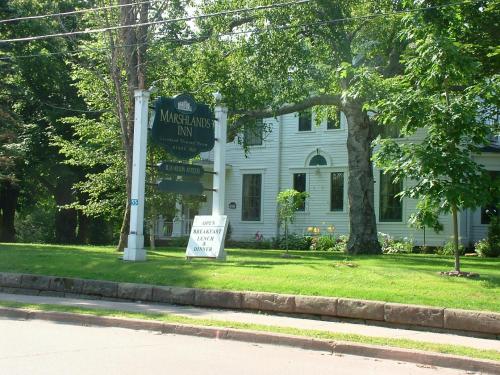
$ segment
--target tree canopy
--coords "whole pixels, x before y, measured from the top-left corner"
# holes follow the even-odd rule
[[[460,272],[458,252],[457,210],[478,207],[488,202],[489,185],[493,184],[486,170],[474,159],[485,145],[489,145],[489,136],[498,133],[498,100],[499,76],[491,71],[495,54],[482,55],[477,52],[484,50],[483,41],[472,37],[469,30],[476,26],[480,16],[490,19],[494,8],[459,6],[406,15],[400,37],[409,45],[402,57],[406,74],[384,80],[385,96],[376,103],[377,120],[386,125],[399,125],[404,135],[412,135],[420,129],[425,129],[425,136],[422,142],[397,142],[393,140],[379,140],[380,147],[375,156],[376,164],[399,180],[404,179],[413,180],[401,194],[401,197],[419,198],[420,217],[435,218],[440,212],[453,213],[455,249],[457,254],[455,269]]]
[[[75,241],[76,228],[83,228],[84,217],[104,216],[122,221],[119,248],[124,246],[128,230],[135,88],[145,89],[153,82],[164,97],[189,90],[201,101],[212,102],[212,92],[221,91],[230,110],[230,137],[234,137],[255,119],[314,109],[319,121],[343,111],[347,119],[348,185],[350,231],[349,253],[380,253],[374,208],[373,145],[380,125],[400,127],[407,136],[424,127],[427,137],[422,144],[403,144],[386,140],[380,142],[376,160],[380,167],[400,178],[420,179],[418,183],[402,195],[420,198],[427,212],[471,207],[480,203],[477,192],[488,182],[484,172],[473,159],[488,139],[498,107],[498,5],[488,0],[444,4],[430,0],[335,1],[322,0],[279,3],[268,0],[224,0],[184,1],[136,4],[131,0],[109,1],[114,7],[76,15],[0,23],[1,39],[91,29],[122,27],[91,33],[17,43],[0,43],[0,67],[5,73],[0,84],[0,121],[5,125],[0,132],[0,185],[24,204],[41,191],[60,208],[55,211],[59,241]],[[76,0],[58,1],[0,1],[1,18],[38,14],[47,14],[100,6],[99,2]],[[199,17],[194,20],[172,20],[192,13]],[[13,229],[14,209],[7,207],[10,224]],[[427,221],[436,216],[426,214]]]

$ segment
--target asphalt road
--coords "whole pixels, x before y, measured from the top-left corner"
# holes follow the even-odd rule
[[[339,356],[324,352],[311,351],[288,347],[257,344],[175,335],[166,335],[145,331],[136,331],[117,328],[91,327],[76,326],[36,320],[24,321],[0,319],[0,375],[18,375],[101,374],[110,375],[167,374],[184,375],[188,374],[219,375],[257,375],[350,374],[355,375],[360,374],[431,375],[466,374],[464,371],[431,367],[424,367],[413,364],[345,355]]]

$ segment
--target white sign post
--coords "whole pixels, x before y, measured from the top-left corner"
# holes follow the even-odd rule
[[[213,188],[212,215],[224,215],[225,203],[225,153],[227,134],[227,117],[228,109],[221,103],[222,99],[222,95],[215,92],[214,96],[216,100],[215,115],[216,122],[215,123],[215,138],[216,140],[214,146],[214,165]]]
[[[224,242],[227,230],[228,223],[227,216],[224,215],[225,201],[225,153],[227,134],[227,115],[228,109],[222,102],[222,95],[215,92],[214,97],[216,101],[215,114],[215,126],[214,163],[212,212],[212,216],[195,216],[186,253],[186,258],[199,257],[215,258],[218,260],[226,260],[226,255],[224,248]]]
[[[145,181],[147,142],[148,106],[150,91],[144,90],[135,90],[134,94],[135,98],[134,138],[133,141],[133,157],[132,176],[130,210],[130,230],[128,238],[128,245],[124,251],[123,260],[130,261],[142,261],[146,260],[146,251],[144,247],[144,234],[143,229],[144,215]]]

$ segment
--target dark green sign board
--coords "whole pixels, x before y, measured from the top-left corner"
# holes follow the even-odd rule
[[[167,180],[163,180],[158,183],[157,187],[159,191],[166,192],[172,192],[184,195],[202,195],[204,190],[203,185],[199,182],[191,182],[179,181]]]
[[[204,173],[203,167],[195,165],[189,164],[185,164],[170,162],[163,162],[158,165],[158,170],[163,173],[171,175],[186,176],[190,176],[201,177]]]
[[[173,98],[160,97],[156,100],[155,107],[155,115],[152,128],[152,141],[163,147],[171,154],[182,159],[187,159],[195,156],[201,152],[210,151],[214,145],[214,116],[209,106],[201,103],[197,103],[190,94],[181,94]]]

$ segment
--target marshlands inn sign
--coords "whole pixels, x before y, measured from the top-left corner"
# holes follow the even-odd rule
[[[156,100],[155,107],[155,115],[152,128],[152,140],[159,145],[164,147],[169,153],[181,159],[186,159],[194,157],[201,152],[210,151],[214,146],[215,139],[214,134],[214,116],[209,106],[201,103],[197,103],[191,95],[187,94],[181,94],[173,98],[160,97]]]
[[[225,152],[227,117],[227,108],[221,104],[222,97],[219,93],[214,94],[216,105],[214,114],[208,105],[196,102],[190,94],[181,94],[172,98],[160,97],[156,100],[152,121],[148,121],[148,106],[150,90],[135,90],[135,101],[134,139],[131,198],[130,229],[127,247],[124,252],[123,260],[136,261],[147,259],[144,247],[144,200],[147,139],[147,124],[152,123],[151,135],[152,141],[162,147],[170,154],[181,160],[193,158],[202,152],[214,150],[213,190],[211,216],[199,216],[195,219],[185,257],[204,257],[222,260],[226,258],[223,245],[228,223],[227,218],[224,214],[225,198]],[[158,190],[190,195],[201,195],[205,189],[200,181],[189,181],[179,180],[180,176],[201,177],[204,172],[202,167],[182,163],[164,162],[157,166],[159,171],[172,177],[161,181],[157,185]]]

